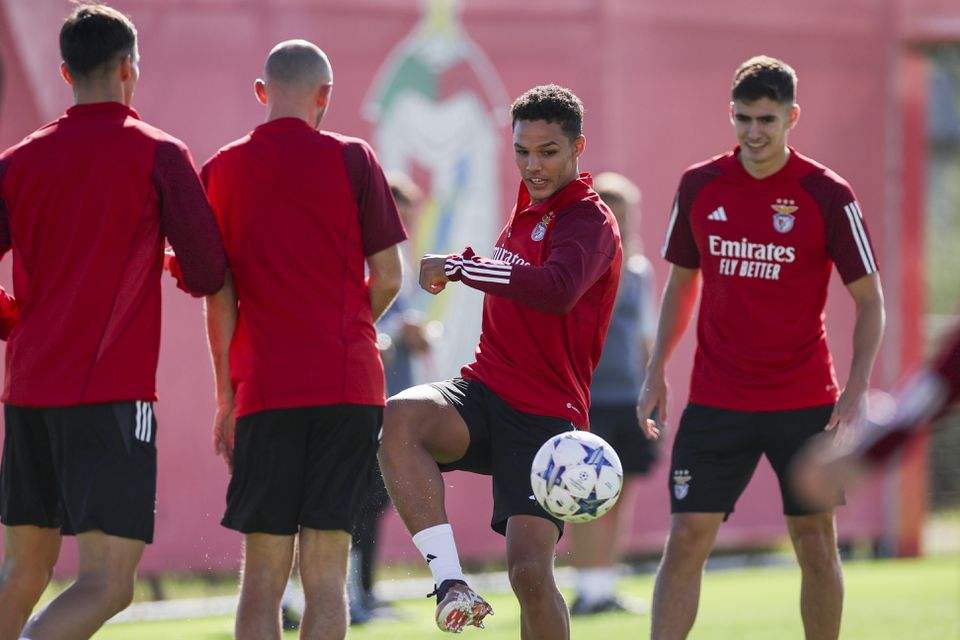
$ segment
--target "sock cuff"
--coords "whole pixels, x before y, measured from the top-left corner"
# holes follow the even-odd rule
[[[419,545],[424,542],[437,537],[447,535],[453,536],[452,527],[448,522],[423,529],[412,536],[412,540],[415,545]]]

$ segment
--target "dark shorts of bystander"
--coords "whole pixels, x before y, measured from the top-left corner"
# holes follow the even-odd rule
[[[788,470],[791,462],[809,438],[823,432],[832,412],[833,404],[795,410],[754,412],[721,409],[690,403],[684,410],[673,445],[670,473],[668,477],[672,513],[723,513],[728,517],[751,478],[762,455],[766,456],[778,478],[783,504],[783,513],[788,516],[811,515],[810,511],[801,506],[790,485]],[[836,505],[844,504],[843,495],[837,495]]]
[[[326,406],[273,409],[246,415],[237,420],[235,436],[234,468],[227,492],[227,509],[222,521],[223,526],[245,533],[265,533],[277,535],[294,535],[303,527],[319,530],[340,530],[352,532],[360,505],[366,495],[376,459],[379,431],[382,425],[383,407],[369,405],[337,404]]]
[[[636,404],[602,406],[594,405],[590,408],[590,431],[607,441],[617,453],[621,461],[625,475],[641,475],[648,472],[658,457],[659,448],[658,443],[647,439],[644,435],[638,423]]]
[[[64,536],[98,530],[110,535],[152,543],[156,500],[157,453],[156,444],[157,425],[151,402],[137,401],[45,408],[24,407],[9,405],[5,407],[5,434],[2,467],[0,471],[0,518],[6,526],[29,525],[47,528],[59,528]]]
[[[530,479],[532,461],[542,444],[555,435],[574,429],[574,425],[567,419],[533,414],[515,410],[482,383],[458,377],[451,380],[431,384],[455,407],[466,424],[470,434],[470,444],[464,457],[452,463],[439,465],[441,471],[461,470],[492,476],[494,506],[491,524],[493,530],[505,536],[508,518],[517,515],[531,515],[545,518],[555,523],[561,536],[563,531],[563,523],[543,510],[533,497]]]

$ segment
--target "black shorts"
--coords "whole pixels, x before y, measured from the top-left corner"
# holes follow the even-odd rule
[[[383,410],[381,406],[339,404],[326,406],[266,410],[238,418],[236,425],[233,473],[227,491],[227,507],[221,525],[244,533],[296,534],[301,527],[352,532],[357,511],[367,492],[375,464]]]
[[[556,524],[561,535],[563,531],[563,522],[545,512],[533,497],[530,476],[533,459],[542,444],[555,435],[576,428],[569,420],[527,413],[514,409],[482,383],[457,377],[451,380],[431,384],[455,407],[466,424],[470,434],[470,444],[463,458],[451,463],[438,465],[441,471],[463,470],[491,476],[494,504],[491,527],[495,531],[505,536],[508,518],[515,515],[532,515],[548,519]]]
[[[152,542],[156,501],[156,439],[157,425],[151,402],[136,401],[49,408],[31,408],[5,405],[5,434],[0,481],[0,518],[6,526],[30,525],[47,528],[59,528],[62,534],[71,535],[97,530],[114,536]]]
[[[641,475],[647,473],[657,459],[659,449],[657,442],[648,440],[639,425],[635,403],[626,405],[594,406],[590,407],[590,431],[607,441],[617,453],[621,461],[625,475]]]
[[[673,446],[670,474],[668,478],[672,513],[694,512],[730,514],[753,474],[761,455],[766,456],[778,478],[783,505],[783,513],[789,516],[808,515],[813,513],[801,506],[789,484],[788,471],[792,459],[810,437],[823,432],[832,412],[833,405],[783,411],[753,412],[726,410],[690,403],[684,410]],[[843,497],[838,495],[837,504],[843,504]]]

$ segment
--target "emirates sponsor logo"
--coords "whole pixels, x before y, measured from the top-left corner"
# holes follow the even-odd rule
[[[499,246],[494,249],[493,255],[493,259],[512,264],[528,266],[531,264],[522,258],[517,254],[502,247]]]
[[[709,235],[708,240],[710,255],[721,257],[718,269],[721,275],[759,279],[778,280],[782,264],[795,262],[796,258],[795,248],[771,243],[753,243],[742,237],[739,241],[727,240],[717,235]]]

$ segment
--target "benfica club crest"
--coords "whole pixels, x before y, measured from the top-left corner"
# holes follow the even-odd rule
[[[773,225],[776,231],[784,234],[789,232],[794,228],[795,218],[792,214],[798,210],[794,200],[778,198],[775,203],[770,206],[776,212],[773,217]]]
[[[683,500],[688,494],[692,477],[689,471],[684,469],[675,469],[672,476],[674,494],[677,500]]]
[[[533,241],[539,242],[544,238],[548,227],[554,215],[552,211],[544,215],[540,222],[539,221],[530,234]]]

